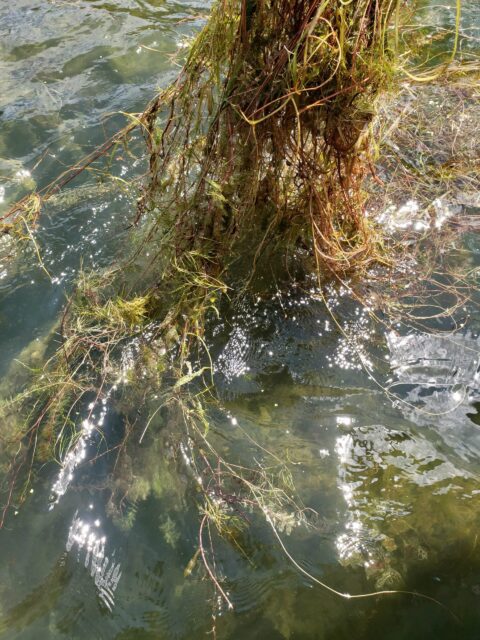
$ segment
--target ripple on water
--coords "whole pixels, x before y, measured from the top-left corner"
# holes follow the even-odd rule
[[[75,547],[77,554],[77,561],[80,562],[82,553],[84,555],[83,566],[88,570],[97,590],[100,599],[111,612],[115,605],[114,595],[122,574],[120,562],[116,562],[115,555],[115,550],[110,554],[106,553],[107,543],[107,537],[102,533],[100,520],[96,519],[91,523],[79,516],[77,511],[70,526],[66,546],[67,552],[71,553]]]
[[[387,335],[387,342],[390,353],[390,360],[394,377],[390,382],[390,390],[400,398],[398,406],[404,415],[416,425],[428,427],[435,433],[439,435],[455,456],[476,464],[480,454],[480,430],[471,418],[476,412],[474,407],[480,398],[480,339],[469,333],[443,334],[413,333],[403,336],[392,332]]]
[[[364,344],[371,341],[372,332],[367,313],[349,298],[345,287],[331,287],[328,292],[328,308],[316,289],[305,291],[298,287],[291,287],[255,301],[244,300],[237,304],[230,318],[221,325],[225,334],[225,325],[230,327],[227,340],[221,347],[215,361],[216,381],[220,393],[229,398],[262,392],[264,381],[292,381],[296,384],[330,384],[339,377],[328,369],[342,368],[342,385],[348,384],[349,380],[356,380],[355,372],[371,364]],[[341,320],[341,331],[332,318],[331,311]]]
[[[287,588],[292,579],[289,572],[281,572],[280,570],[273,572],[270,567],[267,571],[259,567],[254,568],[250,567],[242,576],[231,582],[231,594],[235,610],[240,614],[251,610],[259,605],[265,605],[273,590]]]

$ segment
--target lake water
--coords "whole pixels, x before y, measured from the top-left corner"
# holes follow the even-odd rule
[[[422,323],[421,318],[386,329],[342,287],[329,286],[322,301],[314,283],[286,287],[280,283],[226,311],[212,332],[217,388],[225,410],[214,416],[214,427],[225,453],[239,460],[263,459],[266,450],[290,462],[298,499],[311,510],[301,522],[284,515],[279,528],[284,551],[267,523],[253,516],[237,545],[215,539],[215,568],[234,606],[233,613],[213,597],[213,588],[196,557],[199,535],[198,497],[188,463],[188,443],[179,424],[148,436],[136,459],[126,461],[123,479],[138,484],[138,499],[127,505],[121,519],[112,512],[109,498],[123,487],[109,483],[110,460],[99,437],[85,433],[85,458],[43,468],[22,508],[9,510],[0,537],[0,637],[5,640],[82,639],[148,640],[214,637],[231,640],[406,640],[475,640],[480,637],[480,320],[477,291],[450,317]],[[172,58],[208,15],[209,2],[156,0],[15,0],[0,7],[0,211],[35,184],[43,186],[125,123],[123,112],[139,113],[157,89],[173,79],[179,66]],[[98,269],[109,265],[121,251],[135,211],[135,193],[101,182],[101,163],[74,183],[78,189],[46,206],[38,236],[44,263],[53,281],[39,267],[32,247],[7,260],[8,247],[3,247],[0,270],[0,367],[3,391],[9,388],[14,358],[29,360],[55,325],[80,267]],[[127,148],[114,149],[114,172],[127,182],[146,171],[138,139]],[[474,273],[480,266],[480,242],[473,231],[457,239],[451,259]],[[107,400],[93,410],[106,440],[115,441],[122,418]],[[466,3],[461,45],[467,57],[473,49],[480,18],[477,2]],[[393,589],[422,594],[386,595],[357,600],[340,598],[312,580],[297,567],[342,593],[357,594]],[[453,8],[426,5],[421,18],[430,23],[451,24]],[[471,200],[450,205],[478,216],[478,204]],[[450,297],[431,294],[427,303],[448,306]]]

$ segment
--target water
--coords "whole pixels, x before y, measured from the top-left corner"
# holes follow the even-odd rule
[[[217,638],[275,640],[453,638],[477,639],[480,627],[479,485],[480,329],[476,298],[457,311],[458,332],[448,318],[385,329],[349,296],[347,288],[330,287],[325,306],[314,284],[271,287],[227,310],[212,331],[217,386],[225,410],[214,417],[214,427],[225,454],[242,461],[269,460],[265,450],[290,461],[298,497],[311,509],[300,523],[287,512],[274,514],[286,550],[307,573],[343,593],[359,594],[388,588],[423,593],[440,603],[406,594],[347,601],[325,590],[292,565],[265,521],[249,514],[250,525],[235,544],[215,539],[215,567],[234,606],[234,614],[212,599],[213,589],[195,556],[199,537],[198,499],[181,424],[148,432],[134,459],[124,455],[113,485],[109,472],[112,461],[94,430],[99,425],[112,447],[119,443],[122,409],[108,396],[84,424],[84,437],[62,468],[51,464],[42,470],[24,507],[10,512],[0,536],[0,637],[5,639],[90,638],[125,640],[201,638],[215,627]],[[35,182],[41,186],[117,129],[125,119],[117,111],[140,112],[153,93],[176,75],[169,57],[207,14],[208,3],[155,0],[16,2],[1,6],[0,193],[4,208]],[[31,248],[2,263],[0,284],[2,396],[21,374],[13,358],[36,364],[43,356],[46,335],[51,331],[81,265],[98,269],[111,263],[121,247],[134,211],[135,193],[98,182],[98,173],[91,172],[74,184],[87,186],[91,197],[56,200],[45,211],[38,240],[53,283],[38,266]],[[126,180],[145,172],[139,141],[132,141],[130,152],[117,148],[114,172]],[[474,232],[464,235],[456,257],[474,270],[480,264],[480,245]],[[464,47],[470,47],[478,7],[471,2]],[[120,511],[115,505],[132,485],[135,489]],[[479,213],[471,204],[451,204]],[[432,302],[449,303],[431,292]],[[245,430],[262,448],[245,438]]]

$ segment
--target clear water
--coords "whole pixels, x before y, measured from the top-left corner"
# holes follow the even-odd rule
[[[10,512],[0,535],[0,638],[21,640],[50,638],[138,640],[201,638],[215,627],[217,637],[235,640],[408,639],[474,640],[480,636],[480,466],[480,325],[476,299],[460,310],[463,326],[454,336],[437,332],[454,328],[445,321],[409,332],[401,325],[388,333],[341,289],[330,289],[327,305],[300,287],[280,288],[228,311],[215,328],[216,382],[226,411],[215,419],[226,453],[244,460],[263,453],[244,439],[239,426],[266,449],[291,460],[297,494],[318,515],[313,527],[284,525],[282,540],[301,568],[341,592],[355,594],[390,588],[423,593],[443,604],[406,594],[348,601],[325,591],[295,568],[280,548],[269,527],[254,517],[241,542],[242,551],[225,542],[215,541],[217,571],[234,605],[234,613],[212,600],[212,588],[198,564],[186,577],[185,571],[198,546],[199,517],[188,466],[179,464],[176,426],[150,437],[124,474],[125,482],[142,479],[141,499],[130,508],[131,526],[121,528],[109,509],[108,456],[100,456],[102,444],[85,433],[87,460],[66,469],[45,468],[24,508]],[[0,206],[5,208],[35,182],[41,186],[116,130],[124,118],[115,111],[139,112],[158,87],[176,75],[169,57],[209,12],[207,1],[171,2],[163,0],[53,1],[18,0],[0,5]],[[103,188],[92,171],[74,185],[89,187],[90,198],[59,199],[46,208],[39,239],[53,284],[38,266],[31,249],[1,264],[0,366],[3,390],[8,387],[14,357],[29,361],[53,326],[80,266],[98,268],[109,265],[121,248],[134,210],[134,196],[120,189]],[[94,411],[107,439],[114,443],[121,418],[107,403]],[[144,172],[144,164],[122,149],[116,151],[120,176],[128,179]],[[474,269],[480,265],[480,244],[474,233],[465,234],[459,256]],[[478,5],[471,2],[467,36],[478,27]],[[58,501],[52,506],[51,494],[55,487]],[[395,398],[389,397],[380,386],[388,386]]]

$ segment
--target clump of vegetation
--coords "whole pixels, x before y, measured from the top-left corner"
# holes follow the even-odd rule
[[[192,45],[184,70],[178,80],[147,117],[146,138],[150,151],[151,185],[141,204],[165,212],[175,210],[176,240],[180,250],[197,248],[220,263],[245,235],[247,229],[258,235],[255,258],[272,238],[286,236],[290,245],[310,246],[321,263],[341,272],[383,258],[380,239],[363,213],[361,186],[369,144],[370,126],[379,93],[390,86],[397,61],[392,27],[400,3],[381,0],[350,3],[295,0],[285,3],[224,0],[216,5],[209,23]],[[166,98],[168,104],[165,119],[163,102]]]
[[[193,41],[179,79],[153,101],[139,119],[148,148],[149,179],[138,200],[137,235],[131,255],[114,270],[82,278],[64,313],[60,329],[62,343],[29,391],[12,400],[13,406],[20,406],[25,423],[22,452],[11,463],[7,505],[14,504],[13,489],[21,467],[27,468],[36,454],[44,461],[49,450],[61,461],[82,437],[77,412],[85,406],[87,424],[97,403],[111,399],[124,415],[124,432],[116,453],[108,512],[124,527],[131,526],[137,501],[161,489],[158,473],[135,479],[125,470],[155,429],[181,424],[188,452],[182,451],[198,490],[201,518],[198,549],[207,573],[226,602],[232,604],[213,571],[204,542],[212,528],[236,545],[252,511],[260,512],[282,544],[279,534],[307,521],[305,509],[295,501],[288,463],[263,449],[264,460],[249,465],[228,460],[210,429],[211,413],[221,409],[212,381],[212,364],[204,336],[210,318],[218,316],[221,303],[249,287],[257,265],[275,252],[298,258],[322,277],[328,272],[340,278],[352,270],[363,273],[374,265],[390,266],[391,256],[377,222],[365,213],[364,178],[373,158],[373,119],[378,96],[393,85],[398,60],[400,18],[414,9],[399,0],[286,0],[218,0],[207,25]],[[13,225],[29,211],[29,230],[40,210],[41,198],[17,204],[3,224]],[[99,155],[93,154],[61,179],[61,186]],[[44,199],[58,190],[58,184],[45,190]],[[147,412],[141,421],[136,410],[141,405]],[[108,149],[120,139],[119,134],[101,149]]]

